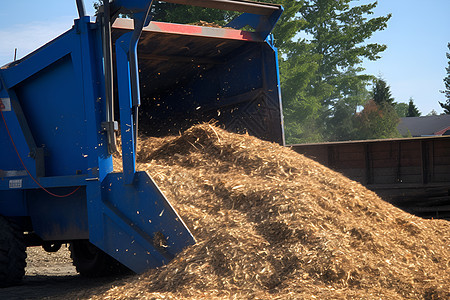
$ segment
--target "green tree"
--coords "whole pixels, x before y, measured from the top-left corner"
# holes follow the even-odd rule
[[[358,137],[358,133],[354,125],[354,109],[346,100],[341,100],[336,102],[333,108],[333,115],[327,123],[327,135],[328,133],[327,140],[332,141],[339,141],[352,140]]]
[[[401,117],[406,117],[408,112],[408,104],[404,103],[394,103],[394,107],[396,112],[398,116],[398,117],[403,118]]]
[[[312,122],[315,128],[314,137],[321,136],[327,139],[342,139],[343,135],[335,135],[337,127],[333,126],[339,119],[343,122],[342,126],[349,127],[351,117],[350,108],[356,107],[355,100],[361,94],[361,87],[365,87],[372,77],[359,74],[364,70],[359,66],[364,59],[375,60],[379,58],[379,53],[385,50],[386,46],[373,43],[369,44],[364,43],[374,32],[385,29],[389,16],[367,19],[378,3],[357,6],[353,4],[351,0],[305,0],[298,11],[292,11],[286,16],[291,20],[298,20],[296,30],[296,37],[300,36],[304,37],[289,41],[285,44],[276,43],[284,57],[280,64],[282,79],[281,84],[284,107],[293,107],[285,121],[288,143],[293,139],[307,141],[310,137],[305,135],[305,131],[288,130],[294,120],[297,125],[303,124],[295,128],[308,128]],[[305,74],[300,71],[303,67],[288,62],[295,57],[290,53],[302,53],[311,67],[309,73]],[[283,78],[284,64],[289,65],[289,73],[304,77],[307,85],[298,85],[295,80],[288,81],[289,75]],[[308,107],[315,107],[315,115],[306,115],[301,111],[306,102]],[[288,89],[303,97],[294,99],[284,92]],[[300,103],[304,101],[304,105],[291,105],[291,102]],[[359,106],[367,100],[359,98]],[[302,2],[300,1],[281,1],[283,5],[287,2]],[[277,40],[277,33],[278,25],[274,32]]]
[[[447,99],[445,103],[443,103],[439,102],[440,106],[444,109],[444,113],[446,114],[450,114],[450,53],[446,53],[447,58],[449,59],[448,66],[446,69],[447,73],[447,75],[444,79],[443,81],[444,81],[446,89],[443,91],[440,92],[444,93]],[[447,44],[448,48],[450,49],[450,43]]]
[[[391,87],[387,85],[386,81],[380,78],[377,78],[374,82],[372,89],[372,98],[376,104],[381,105],[385,103],[390,104],[392,105],[394,100],[391,93],[390,88]]]
[[[299,34],[308,23],[301,16],[299,12],[303,4],[302,1],[282,0],[280,1],[264,1],[281,4],[284,8],[284,12],[273,31],[276,45],[279,51],[279,59],[281,88],[283,103],[283,111],[285,123],[285,134],[287,143],[318,142],[323,141],[323,132],[319,118],[321,107],[320,99],[329,92],[326,89],[322,90],[316,89],[313,93],[311,87],[311,83],[314,79],[318,71],[321,56],[314,51],[314,46],[304,38],[300,38]]]
[[[310,37],[309,42],[313,46],[314,53],[319,55],[317,74],[310,83],[310,93],[317,96],[317,100],[321,106],[320,113],[317,117],[322,123],[321,127],[326,132],[322,135],[332,140],[340,140],[345,137],[341,134],[336,134],[339,126],[329,126],[341,119],[343,127],[350,131],[351,115],[342,113],[345,106],[347,109],[357,107],[354,103],[355,95],[361,94],[361,87],[365,88],[371,77],[359,74],[364,70],[359,67],[363,59],[375,60],[379,58],[378,54],[385,50],[386,46],[375,44],[366,44],[365,42],[374,32],[384,29],[390,16],[368,19],[367,17],[376,6],[376,2],[361,6],[351,5],[351,0],[306,0],[300,11],[300,15],[307,22],[304,31]],[[359,104],[365,103],[366,99],[362,99]]]
[[[281,88],[283,103],[283,110],[285,125],[285,131],[286,141],[291,144],[307,142],[319,142],[323,140],[322,132],[318,118],[321,107],[319,99],[320,95],[315,95],[309,92],[312,77],[316,74],[318,66],[311,58],[315,59],[314,55],[304,52],[300,49],[296,55],[294,51],[290,52],[288,58],[283,60],[280,64],[280,74]],[[305,49],[311,45],[304,44]]]
[[[417,117],[421,116],[421,112],[418,109],[414,103],[412,98],[410,98],[408,108],[408,112],[406,116],[407,117]]]
[[[358,139],[359,135],[355,127],[354,119],[359,107],[362,107],[367,101],[370,95],[367,89],[366,81],[362,80],[356,76],[351,76],[351,74],[347,74],[346,79],[340,88],[344,91],[345,95],[340,97],[337,101],[335,101],[331,109],[330,117],[325,120],[326,132],[325,140],[332,141],[338,141]],[[348,73],[352,72],[356,75],[357,70],[350,70]]]
[[[439,114],[435,111],[437,110],[432,109],[427,115],[428,116],[436,116]]]
[[[351,0],[311,0],[305,1],[300,11],[301,16],[307,21],[304,31],[311,37],[311,43],[314,47],[314,52],[322,56],[319,62],[319,72],[316,82],[325,82],[333,86],[338,85],[342,80],[346,80],[345,74],[348,69],[360,65],[364,59],[375,60],[379,58],[378,54],[386,49],[386,45],[370,44],[364,44],[365,41],[372,36],[374,32],[384,29],[390,16],[374,18],[367,20],[367,17],[378,4],[375,2],[367,5],[353,6],[350,5]],[[335,88],[333,92],[330,96],[331,100],[338,98],[342,91]],[[352,77],[356,76],[352,73]]]
[[[385,102],[381,104],[377,104],[374,100],[370,100],[365,106],[362,112],[356,116],[355,121],[359,136],[360,139],[375,139],[394,138],[401,137],[396,127],[398,126],[399,119],[393,106]]]
[[[354,116],[354,125],[357,139],[380,139],[402,137],[396,128],[400,120],[397,111],[402,105],[395,103],[390,91],[390,89],[385,80],[379,78],[374,81],[371,93],[370,94],[371,98],[365,105],[363,110]]]

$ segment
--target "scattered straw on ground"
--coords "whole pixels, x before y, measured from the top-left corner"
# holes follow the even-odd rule
[[[138,153],[139,169],[150,173],[177,210],[198,241],[196,245],[189,247],[166,266],[118,283],[105,294],[93,298],[98,299],[369,299],[450,299],[450,222],[442,220],[424,220],[406,213],[381,200],[375,193],[331,170],[286,148],[245,135],[232,134],[209,124],[202,124],[191,128],[178,137],[143,139]]]

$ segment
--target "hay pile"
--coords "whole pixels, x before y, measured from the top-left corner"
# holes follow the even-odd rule
[[[151,138],[143,140],[138,154],[139,170],[148,170],[194,234],[198,243],[177,256],[169,265],[119,283],[105,294],[94,298],[113,299],[290,299],[450,299],[450,222],[442,220],[424,220],[406,213],[381,200],[373,192],[335,172],[286,148],[245,135],[233,134],[207,124],[192,127],[180,136],[163,139]]]

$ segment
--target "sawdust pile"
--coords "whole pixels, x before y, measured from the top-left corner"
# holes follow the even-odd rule
[[[194,234],[198,243],[177,256],[169,265],[119,283],[105,294],[94,298],[121,299],[223,299],[311,299],[450,299],[450,222],[442,220],[424,220],[406,213],[390,205],[359,184],[289,149],[245,135],[232,134],[208,124],[193,126],[180,136],[163,139],[151,138],[143,140],[138,154],[139,169],[149,171]]]

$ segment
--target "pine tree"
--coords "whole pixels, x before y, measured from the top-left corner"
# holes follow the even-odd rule
[[[417,117],[421,116],[421,112],[418,109],[414,103],[412,98],[410,98],[408,107],[408,111],[406,115],[406,117]]]
[[[390,90],[390,86],[387,85],[386,81],[380,78],[379,78],[375,80],[372,90],[372,96],[374,101],[377,105],[381,105],[385,103],[393,105],[394,98],[393,98]]]
[[[445,77],[443,81],[444,81],[446,89],[446,90],[440,92],[444,93],[447,99],[448,100],[444,103],[439,102],[440,106],[444,109],[444,113],[446,114],[450,114],[450,53],[446,53],[447,58],[449,59],[448,66],[446,69],[447,73],[447,77]],[[448,47],[450,50],[450,43],[448,43]]]

